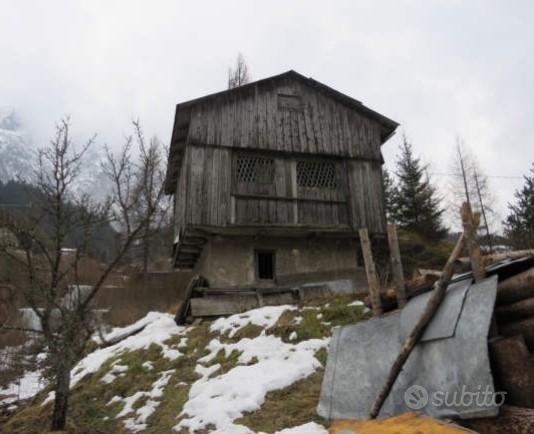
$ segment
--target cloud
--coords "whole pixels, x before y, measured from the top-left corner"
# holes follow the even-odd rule
[[[80,2],[60,0],[46,2],[36,1],[5,2],[0,19],[0,104],[16,107],[36,142],[45,142],[57,118],[70,113],[80,140],[97,131],[100,141],[116,145],[129,130],[129,120],[139,117],[144,122],[147,134],[158,134],[164,141],[170,138],[175,103],[225,88],[227,68],[240,50],[246,57],[254,79],[294,69],[340,90],[400,122],[413,141],[415,150],[437,172],[447,172],[455,138],[459,133],[470,146],[489,175],[523,175],[534,160],[534,134],[529,122],[533,117],[534,53],[534,3],[527,1],[438,1],[432,2],[410,1],[281,1],[257,2],[241,1],[209,2],[128,0]],[[501,213],[522,181],[491,178]],[[399,135],[383,146],[387,165],[392,169],[399,139]]]

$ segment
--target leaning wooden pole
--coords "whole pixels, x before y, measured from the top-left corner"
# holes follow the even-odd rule
[[[469,255],[472,270],[475,282],[479,282],[486,276],[482,264],[480,248],[476,240],[476,233],[480,220],[480,216],[478,213],[474,217],[470,204],[467,202],[461,206],[461,216],[463,225],[467,248]]]
[[[465,244],[465,238],[463,233],[458,240],[443,270],[441,277],[436,283],[423,313],[412,331],[405,340],[401,348],[400,352],[391,368],[386,381],[379,394],[370,412],[370,418],[373,419],[377,417],[397,378],[404,365],[412,351],[436,312],[445,296],[447,287],[453,274],[455,261],[460,256]]]
[[[388,241],[390,253],[392,270],[393,274],[396,296],[399,308],[403,307],[407,302],[404,279],[404,276],[401,258],[397,233],[396,226],[393,224],[388,224],[387,229]]]
[[[380,294],[380,286],[376,270],[367,229],[363,228],[358,231],[362,250],[365,268],[369,287],[369,291],[372,308],[375,315],[381,315],[383,312],[382,304]]]

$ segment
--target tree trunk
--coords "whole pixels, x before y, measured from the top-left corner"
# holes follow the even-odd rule
[[[497,294],[497,305],[503,305],[516,302],[534,297],[534,267],[501,281],[498,285]]]
[[[65,429],[70,389],[70,374],[71,368],[68,363],[65,361],[56,368],[56,375],[55,396],[53,416],[51,430],[54,431],[64,431]]]
[[[530,351],[534,351],[534,317],[532,317],[509,323],[500,325],[499,330],[503,336],[509,336],[522,335]]]
[[[149,229],[147,226],[145,229],[142,242],[143,244],[143,273],[147,273],[148,269],[148,264],[150,253],[150,243],[149,232],[148,234]]]

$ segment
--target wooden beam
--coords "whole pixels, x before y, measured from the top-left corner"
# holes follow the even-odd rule
[[[403,307],[407,301],[404,280],[404,276],[400,252],[396,227],[394,224],[388,224],[387,229],[388,240],[391,260],[394,283],[398,305],[399,307]]]
[[[383,313],[380,294],[380,287],[373,257],[368,233],[367,229],[363,228],[359,230],[360,241],[363,254],[364,262],[369,288],[370,298],[373,311],[375,315],[379,315]]]
[[[468,251],[472,270],[475,282],[479,282],[486,276],[482,264],[480,249],[476,240],[476,231],[481,216],[474,216],[469,203],[465,202],[461,208],[461,215],[464,231],[466,244]]]

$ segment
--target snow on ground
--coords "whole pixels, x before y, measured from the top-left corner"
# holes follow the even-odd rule
[[[102,381],[107,384],[111,384],[118,376],[124,376],[128,369],[128,367],[124,365],[121,365],[117,363],[114,363],[111,370],[102,378]]]
[[[237,360],[238,365],[226,373],[210,378],[209,369],[214,367],[212,374],[218,370],[218,364],[211,367],[197,366],[197,372],[204,372],[203,376],[193,384],[190,390],[188,402],[184,405],[182,414],[184,418],[174,427],[178,432],[183,426],[194,432],[213,424],[216,428],[216,433],[251,433],[251,431],[232,422],[246,413],[258,410],[265,401],[266,394],[271,391],[282,389],[310,375],[322,365],[314,356],[318,350],[328,345],[328,339],[313,339],[295,344],[285,343],[279,337],[263,333],[254,339],[245,338],[235,343],[222,343],[217,339],[213,339],[208,345],[209,354],[197,361],[201,363],[210,363],[221,350],[228,356],[234,351],[242,352]],[[254,318],[257,322],[271,324],[267,319],[261,320],[260,313],[255,311]],[[269,317],[273,313],[268,309],[262,312]]]
[[[142,319],[127,328],[132,329],[139,328],[139,324],[146,324],[145,328],[140,332],[125,339],[111,346],[97,350],[91,353],[83,359],[74,367],[71,379],[71,387],[73,387],[82,379],[89,374],[97,372],[104,363],[109,359],[122,353],[143,349],[147,349],[150,345],[155,344],[161,347],[163,356],[170,360],[174,360],[183,355],[178,350],[172,349],[163,342],[175,335],[184,333],[185,328],[176,326],[173,316],[169,314],[154,312],[150,312]],[[112,333],[116,334],[120,331],[116,329]],[[109,335],[104,338],[109,341]]]
[[[0,400],[0,404],[11,404],[21,400],[29,399],[42,390],[46,386],[46,382],[42,377],[41,372],[37,371],[28,371],[21,378],[4,388],[0,388],[0,395],[6,395],[7,399]]]
[[[265,331],[274,326],[285,311],[298,309],[288,305],[264,307],[214,321],[209,328],[212,333],[220,333],[206,345],[207,354],[196,361],[195,371],[200,377],[190,386],[188,399],[177,418],[176,432],[185,427],[192,433],[209,427],[212,434],[256,434],[248,428],[234,422],[246,413],[259,410],[265,401],[267,393],[285,388],[313,374],[321,365],[314,355],[320,350],[327,347],[329,339],[312,339],[296,343],[298,333],[292,332],[287,343],[276,335],[267,335]],[[98,349],[81,360],[72,371],[71,382],[72,388],[85,377],[98,371],[107,360],[127,352],[148,348],[152,344],[160,345],[163,356],[172,361],[183,355],[179,349],[187,346],[188,335],[195,327],[177,327],[171,314],[151,312],[135,323],[127,327],[115,329],[103,339],[109,341],[138,330],[138,332],[109,347]],[[146,429],[148,419],[156,410],[165,391],[174,375],[179,375],[178,371],[173,369],[157,373],[159,377],[148,391],[138,391],[128,396],[115,396],[107,404],[120,402],[124,404],[118,415],[127,430],[136,433]],[[309,423],[279,431],[275,434],[328,434],[323,427],[315,423]],[[242,328],[250,324],[258,325],[264,329],[258,337],[244,338],[236,342],[229,342],[225,335],[232,337]],[[128,375],[128,368],[117,360],[101,379],[111,387],[118,376]],[[240,353],[235,366],[225,372],[221,370],[221,365],[212,363],[221,351],[228,358],[234,351]],[[181,338],[172,348],[164,342],[177,334]],[[147,361],[142,365],[150,370],[154,369],[154,363]],[[42,405],[55,397],[52,391]],[[173,383],[173,387],[184,387],[186,383]],[[202,354],[205,348],[198,348],[193,353]],[[27,392],[26,398],[32,396],[36,391]],[[295,323],[302,321],[301,316]],[[139,407],[140,399],[144,404]]]
[[[175,335],[183,334],[186,328],[177,326],[172,315],[158,312],[150,312],[146,316],[135,323],[123,329],[115,329],[111,332],[113,336],[120,335],[125,335],[124,329],[133,330],[139,329],[141,324],[145,326],[140,332],[108,347],[99,349],[89,354],[74,367],[71,374],[71,388],[75,386],[78,382],[88,375],[97,372],[104,363],[109,359],[120,354],[141,349],[147,349],[150,345],[155,344],[161,347],[163,356],[170,360],[175,360],[183,354],[180,351],[169,347],[164,342]],[[54,392],[50,392],[48,396],[41,405],[44,405],[53,400],[55,395]],[[104,336],[106,342],[110,335]]]
[[[233,337],[238,330],[250,324],[258,325],[266,329],[273,327],[277,322],[282,314],[286,311],[291,310],[296,310],[297,307],[289,305],[283,305],[281,306],[268,306],[248,311],[242,314],[238,314],[232,315],[226,318],[220,318],[213,322],[211,326],[211,331],[213,332],[217,331],[222,335],[229,331],[229,337]]]
[[[153,383],[151,392],[137,392],[130,396],[123,399],[116,400],[113,402],[122,401],[126,404],[117,416],[118,419],[133,413],[134,416],[124,420],[125,427],[130,431],[136,433],[147,428],[147,420],[157,408],[160,401],[155,399],[163,396],[164,389],[167,385],[174,370],[163,371],[159,379]],[[133,408],[134,404],[141,398],[146,397],[148,398],[144,405],[136,409]]]
[[[274,434],[328,434],[328,431],[322,426],[316,423],[312,422],[306,424],[291,428],[281,430]]]

